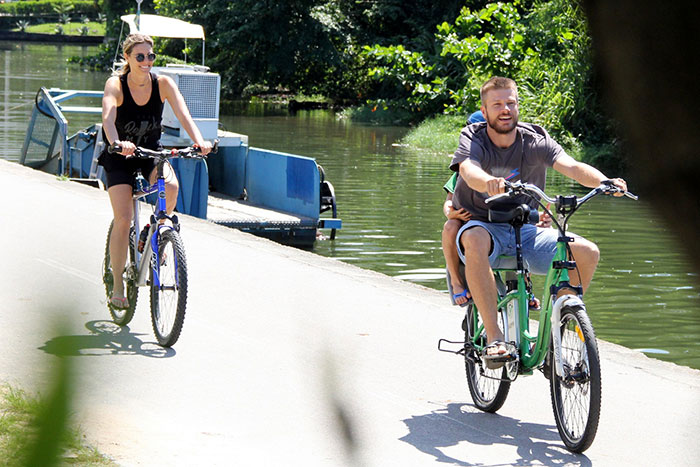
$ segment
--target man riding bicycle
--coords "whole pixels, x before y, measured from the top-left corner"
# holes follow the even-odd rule
[[[514,228],[510,225],[489,222],[485,198],[505,192],[505,180],[532,183],[544,190],[546,171],[548,166],[587,187],[597,187],[608,178],[596,168],[573,159],[539,125],[519,123],[518,96],[516,83],[510,78],[492,77],[481,88],[481,109],[486,121],[466,126],[461,132],[459,146],[449,167],[460,175],[454,192],[453,203],[455,209],[464,208],[472,214],[472,219],[462,226],[456,238],[460,256],[465,265],[465,274],[470,293],[483,321],[488,340],[485,358],[496,364],[507,361],[514,350],[510,344],[503,342],[504,336],[498,325],[497,308],[497,289],[491,268],[499,266],[499,256],[514,256],[515,246]],[[533,273],[546,274],[555,252],[558,234],[556,230],[549,228],[552,219],[542,213],[538,225],[526,224],[521,230],[524,259]],[[599,250],[595,244],[581,237],[572,234],[571,251],[578,267],[571,275],[571,284],[586,290],[591,281],[599,259]],[[528,204],[537,210],[537,203],[525,196],[509,200],[518,204]],[[622,178],[610,180],[626,192],[626,183]]]

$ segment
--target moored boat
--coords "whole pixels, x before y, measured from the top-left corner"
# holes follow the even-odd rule
[[[283,153],[249,146],[247,136],[219,129],[220,76],[202,65],[170,65],[153,68],[154,73],[167,75],[174,80],[183,96],[190,112],[205,139],[219,139],[219,150],[206,161],[174,160],[173,165],[181,184],[176,209],[180,212],[296,246],[311,247],[319,235],[319,229],[330,229],[331,239],[342,225],[337,213],[334,189],[314,159],[299,155]],[[79,113],[101,115],[100,101],[103,91],[51,89],[42,88],[38,91],[20,158],[20,163],[100,187],[104,185],[105,177],[96,159],[104,149],[100,122],[68,136],[66,115]],[[182,37],[205,39],[201,26],[177,28],[177,33],[172,33],[172,19],[150,15],[141,15],[141,21],[136,21],[132,14],[121,17],[133,32],[140,32],[154,36]],[[184,147],[192,143],[167,104],[163,112],[161,143],[166,147]],[[81,102],[90,101],[91,105],[71,105],[71,100]]]

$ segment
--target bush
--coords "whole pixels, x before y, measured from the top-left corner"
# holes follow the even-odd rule
[[[610,139],[609,123],[602,115],[591,63],[590,41],[584,16],[576,2],[557,0],[527,2],[516,0],[510,3],[496,2],[474,10],[464,7],[453,23],[444,22],[436,27],[434,49],[421,51],[410,50],[402,45],[365,47],[364,56],[372,65],[369,74],[380,82],[374,103],[394,99],[405,102],[405,107],[418,115],[427,116],[443,113],[452,114],[466,114],[480,105],[479,90],[482,83],[493,75],[512,77],[518,83],[522,120],[540,124],[565,145],[573,144],[573,139],[587,139],[597,144]]]
[[[32,0],[30,1],[19,1],[0,4],[0,13],[15,15],[27,15],[35,16],[50,15],[55,16],[57,11],[63,13],[67,12],[67,5],[72,5],[70,12],[78,15],[82,14],[91,17],[96,17],[100,12],[99,2],[92,0],[74,0],[68,3],[62,0]]]

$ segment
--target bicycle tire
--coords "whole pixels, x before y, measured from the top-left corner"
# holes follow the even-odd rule
[[[565,375],[562,379],[557,376],[554,361],[550,358],[549,373],[552,405],[558,431],[567,448],[572,452],[580,453],[586,450],[593,442],[598,428],[601,404],[601,376],[599,355],[594,331],[589,318],[584,309],[580,307],[563,307],[561,314],[561,357]]]
[[[475,406],[485,412],[494,413],[502,407],[509,393],[511,382],[502,380],[508,378],[506,365],[498,369],[488,369],[483,362],[480,354],[468,349],[465,355],[465,367],[469,390]],[[463,327],[465,332],[465,342],[474,342],[474,315],[476,311],[474,305],[468,305]],[[486,333],[482,332],[476,343],[482,346],[486,345]],[[482,323],[479,317],[477,323]]]
[[[165,255],[162,264],[157,264],[154,254],[152,258],[151,271],[151,313],[153,329],[159,344],[165,347],[169,347],[175,344],[179,338],[185,318],[187,295],[187,267],[184,249],[180,235],[175,230],[165,229],[160,234],[158,250],[161,258]],[[159,277],[159,286],[155,286],[154,271]]]
[[[107,300],[107,305],[114,323],[123,326],[127,325],[133,318],[135,312],[138,295],[138,288],[136,284],[136,276],[135,231],[132,225],[129,234],[129,260],[125,267],[123,276],[126,288],[126,296],[128,300],[129,307],[125,309],[119,309],[112,306],[110,301],[112,296],[113,290],[114,278],[111,266],[111,259],[109,246],[113,227],[113,220],[109,226],[105,249],[105,256],[103,262],[103,279]]]

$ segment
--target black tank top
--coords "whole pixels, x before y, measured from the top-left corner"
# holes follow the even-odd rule
[[[156,74],[150,73],[152,89],[149,101],[143,106],[137,105],[132,96],[127,81],[128,73],[119,77],[123,95],[123,103],[117,107],[117,113],[115,123],[119,139],[131,141],[136,145],[157,151],[160,147],[161,125],[163,106],[161,99]]]

